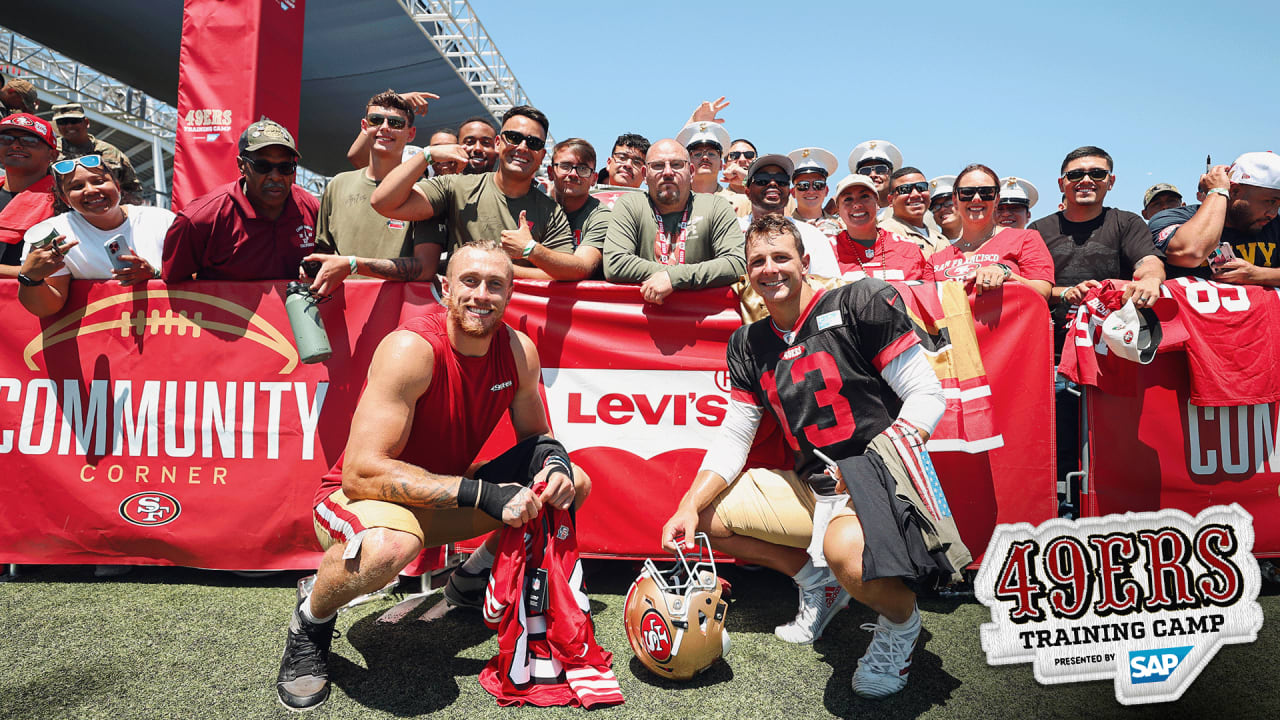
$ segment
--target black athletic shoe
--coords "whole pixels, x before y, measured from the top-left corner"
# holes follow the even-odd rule
[[[473,573],[460,566],[451,575],[443,591],[445,599],[449,604],[455,607],[466,607],[479,608],[483,606],[485,592],[490,571],[484,570],[477,573]]]
[[[338,635],[335,630],[336,616],[325,623],[313,624],[303,618],[299,604],[292,615],[285,649],[282,659],[277,682],[277,690],[280,701],[288,710],[297,711],[310,710],[322,704],[327,698],[330,690],[327,671],[327,660],[332,639]]]

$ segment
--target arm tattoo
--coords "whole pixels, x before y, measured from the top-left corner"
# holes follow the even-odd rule
[[[422,276],[424,268],[422,263],[417,257],[400,257],[387,259],[372,259],[365,261],[366,273],[384,279],[403,282],[424,280]]]
[[[376,492],[376,499],[401,505],[434,509],[457,507],[457,484],[456,479],[438,476],[429,476],[434,482],[424,483],[416,478],[404,477],[394,477],[380,485]]]

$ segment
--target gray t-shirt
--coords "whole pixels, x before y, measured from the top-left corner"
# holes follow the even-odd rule
[[[434,209],[434,220],[443,220],[447,225],[449,242],[448,249],[451,253],[474,238],[485,238],[498,241],[503,230],[516,230],[520,212],[525,211],[527,221],[532,223],[531,233],[534,240],[551,250],[570,253],[574,250],[573,235],[564,212],[555,201],[535,189],[518,198],[507,197],[496,184],[493,172],[474,175],[445,175],[421,181],[417,184]]]

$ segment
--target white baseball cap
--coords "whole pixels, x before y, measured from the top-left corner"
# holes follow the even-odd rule
[[[1238,157],[1230,168],[1230,181],[1234,183],[1250,185],[1271,189],[1280,189],[1280,157],[1270,151],[1245,153]]]
[[[1110,351],[1125,359],[1142,364],[1148,364],[1153,360],[1162,338],[1161,325],[1154,312],[1148,308],[1139,311],[1130,299],[1123,306],[1106,317],[1102,326],[1104,340]]]
[[[848,159],[848,165],[850,173],[856,173],[859,164],[868,160],[885,160],[891,167],[891,171],[903,167],[903,156],[896,146],[885,140],[870,140],[859,144],[853,149]]]
[[[855,174],[851,174],[840,180],[836,187],[836,190],[833,197],[838,200],[842,193],[849,188],[855,185],[860,185],[870,189],[873,193],[877,192],[874,182],[867,176]]]

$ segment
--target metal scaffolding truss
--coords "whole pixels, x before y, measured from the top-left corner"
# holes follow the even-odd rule
[[[411,18],[418,23],[426,36],[495,117],[499,117],[512,106],[530,104],[528,96],[514,75],[467,0],[396,0]]]
[[[176,127],[176,109],[91,68],[62,55],[19,34],[0,27],[0,48],[5,63],[23,69],[23,76],[37,87],[42,98],[53,96],[84,104],[86,108],[127,125],[143,135],[158,138],[171,153]]]
[[[148,193],[154,188],[156,204],[167,207],[169,179],[171,175],[177,123],[177,109],[92,68],[67,57],[6,28],[0,27],[0,64],[8,66],[5,75],[23,77],[36,87],[42,101],[51,104],[80,102],[95,124],[104,128],[96,133],[97,137],[115,143],[129,157]],[[300,168],[296,182],[318,196],[321,194],[329,178]],[[155,164],[162,161],[166,167],[158,176],[154,171]],[[130,137],[127,141],[112,136],[113,131]]]

